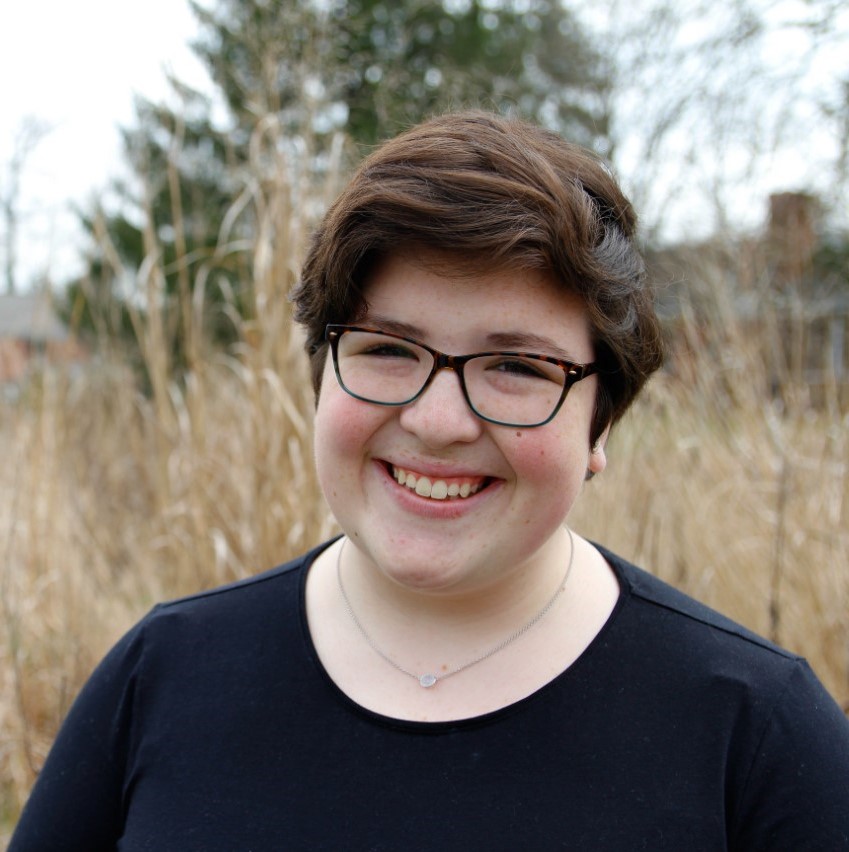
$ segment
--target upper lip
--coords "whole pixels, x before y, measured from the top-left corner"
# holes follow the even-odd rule
[[[483,478],[493,478],[492,474],[479,470],[474,470],[466,466],[461,466],[451,463],[429,460],[401,460],[379,459],[391,468],[398,468],[425,476],[431,479],[450,478],[468,478],[472,479]]]

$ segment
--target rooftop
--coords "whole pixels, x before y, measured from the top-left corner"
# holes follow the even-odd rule
[[[49,295],[44,293],[28,293],[19,295],[0,294],[0,338],[21,339],[37,343],[64,340],[68,335],[67,330],[55,312]]]

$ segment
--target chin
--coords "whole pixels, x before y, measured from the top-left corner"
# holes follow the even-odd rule
[[[465,588],[485,571],[485,566],[479,566],[465,554],[458,554],[451,542],[429,543],[420,539],[400,541],[396,539],[385,548],[368,550],[368,554],[382,575],[395,584],[411,591],[436,594],[446,593]]]

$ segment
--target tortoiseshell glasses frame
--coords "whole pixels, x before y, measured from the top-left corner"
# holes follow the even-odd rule
[[[450,369],[456,373],[465,400],[472,412],[482,420],[498,425],[521,428],[531,428],[546,425],[557,415],[570,389],[578,382],[601,371],[597,363],[579,364],[544,354],[513,351],[492,351],[458,355],[444,353],[417,340],[372,327],[337,324],[328,324],[325,330],[325,338],[330,345],[335,373],[340,386],[351,396],[365,402],[386,406],[402,406],[410,404],[422,395],[441,369]]]

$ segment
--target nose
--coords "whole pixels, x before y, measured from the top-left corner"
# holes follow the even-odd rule
[[[422,395],[401,409],[400,420],[402,428],[417,436],[422,443],[432,449],[438,449],[457,442],[466,443],[476,440],[482,433],[483,423],[471,410],[463,394],[457,373],[448,368],[438,371]]]

